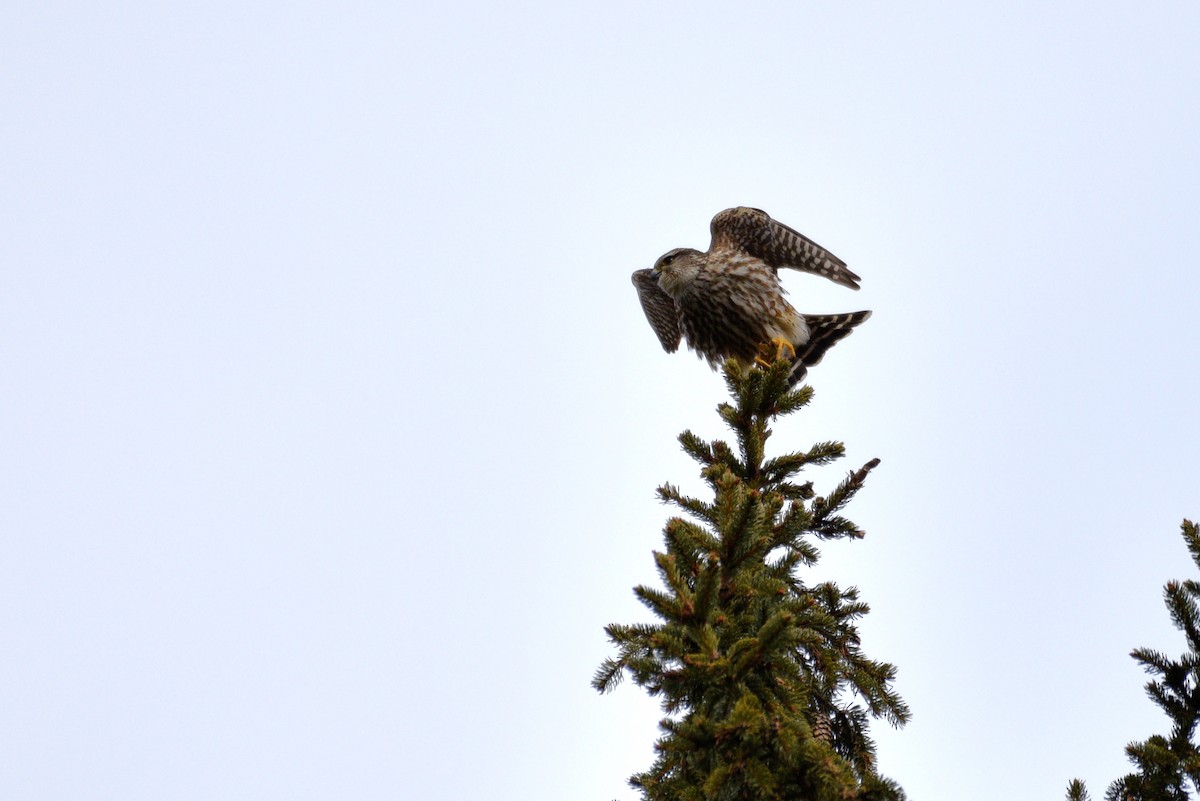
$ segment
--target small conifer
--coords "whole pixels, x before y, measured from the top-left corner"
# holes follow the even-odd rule
[[[1130,655],[1154,677],[1145,687],[1147,694],[1167,715],[1171,723],[1170,734],[1152,736],[1145,741],[1129,743],[1124,750],[1136,770],[1110,784],[1105,796],[1106,801],[1186,801],[1190,798],[1188,785],[1200,793],[1200,753],[1194,741],[1200,714],[1200,581],[1170,581],[1164,587],[1164,599],[1173,624],[1184,633],[1188,651],[1177,660],[1169,659],[1165,654],[1146,648],[1135,649]],[[1200,527],[1185,518],[1181,527],[1184,540],[1195,565],[1200,569]],[[1076,779],[1068,785],[1067,801],[1089,801],[1084,783]]]
[[[720,404],[717,412],[736,437],[735,447],[720,439],[709,442],[686,430],[678,439],[686,452],[701,465],[701,476],[714,493],[711,501],[688,497],[670,483],[658,488],[659,498],[683,510],[687,516],[669,518],[664,530],[665,550],[653,554],[663,587],[637,586],[634,592],[659,622],[605,627],[619,654],[602,662],[592,683],[598,691],[611,691],[626,674],[663,704],[656,763],[629,780],[647,801],[846,801],[894,801],[905,798],[898,784],[878,774],[874,744],[867,732],[871,716],[902,726],[911,713],[891,686],[896,668],[864,656],[855,622],[869,610],[856,589],[825,582],[808,586],[797,573],[819,559],[814,540],[863,537],[863,532],[840,513],[879,462],[875,459],[850,474],[827,495],[817,497],[811,482],[796,479],[805,466],[827,464],[843,456],[843,444],[823,441],[806,451],[768,458],[765,448],[772,422],[809,404],[812,388],[788,389],[789,363],[785,358],[765,369],[726,365],[724,374],[733,402]]]

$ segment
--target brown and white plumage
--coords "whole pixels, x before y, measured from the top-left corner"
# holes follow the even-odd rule
[[[859,277],[846,268],[845,263],[812,241],[758,209],[739,207],[719,212],[711,222],[712,239],[707,253],[681,247],[662,255],[653,268],[634,271],[632,278],[647,318],[666,352],[674,352],[682,339],[714,368],[729,357],[751,364],[765,343],[786,342],[796,351],[791,383],[800,382],[809,367],[819,362],[827,350],[870,316],[869,311],[830,315],[808,315],[798,312],[785,298],[777,270],[787,268],[812,273],[857,290]]]

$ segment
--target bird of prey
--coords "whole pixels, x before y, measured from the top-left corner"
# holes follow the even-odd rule
[[[857,291],[859,278],[844,262],[793,229],[772,219],[764,210],[738,206],[718,213],[711,221],[711,242],[707,253],[684,247],[671,250],[658,259],[653,268],[634,271],[632,276],[644,313],[666,352],[675,352],[684,336],[689,347],[715,369],[728,357],[748,365],[787,353],[794,363],[789,385],[796,385],[830,348],[871,315],[870,311],[823,315],[801,314],[786,300],[777,270],[787,268],[813,273]]]

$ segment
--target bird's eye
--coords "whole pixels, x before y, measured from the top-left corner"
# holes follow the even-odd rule
[[[670,263],[674,258],[675,254],[669,254],[664,256],[660,260],[660,264],[664,266]]]

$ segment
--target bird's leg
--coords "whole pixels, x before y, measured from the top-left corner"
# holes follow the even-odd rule
[[[776,347],[775,360],[777,361],[781,359],[784,352],[787,352],[789,359],[795,360],[796,356],[796,352],[795,348],[791,342],[782,338],[775,338],[770,342]]]
[[[770,343],[763,343],[759,349],[759,355],[755,359],[755,363],[764,368],[770,367],[773,362],[780,360],[786,351],[791,359],[795,359],[796,355],[795,349],[791,342],[781,337],[771,338]],[[768,361],[766,357],[772,352],[772,345],[774,352],[774,360]]]

